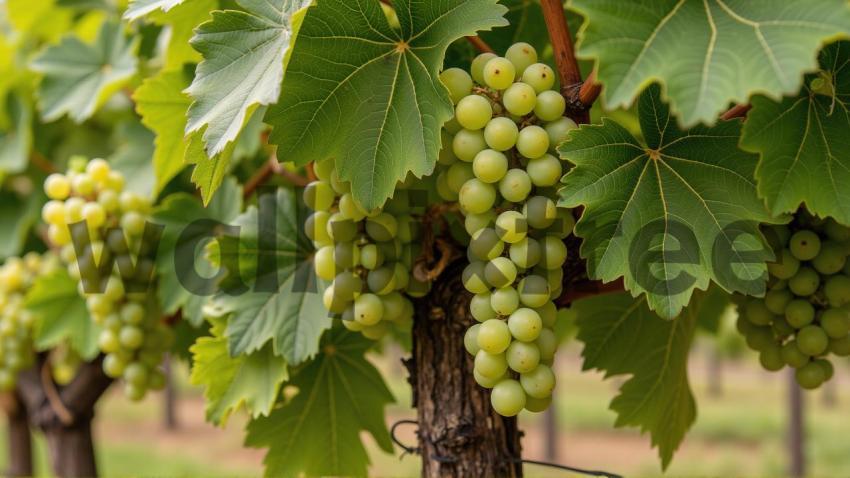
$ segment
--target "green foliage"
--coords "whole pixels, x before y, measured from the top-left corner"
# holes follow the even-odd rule
[[[135,20],[158,10],[166,12],[181,4],[185,0],[131,0],[127,9],[123,16],[126,20]]]
[[[850,136],[850,69],[850,42],[841,42],[829,46],[820,55],[822,74],[809,76],[807,87],[799,95],[777,102],[763,96],[756,96],[744,127],[741,145],[744,149],[761,154],[761,160],[757,173],[759,194],[765,199],[774,214],[795,212],[804,202],[811,212],[823,217],[831,216],[843,224],[850,224],[850,148],[847,141]],[[808,86],[817,81],[827,83],[822,90],[813,91]]]
[[[378,372],[363,356],[371,343],[357,334],[335,329],[326,335],[320,354],[302,369],[294,373],[290,385],[297,388],[297,394],[271,413],[270,417],[256,419],[249,424],[246,445],[254,447],[267,447],[269,451],[264,462],[266,466],[266,476],[292,476],[304,473],[309,476],[365,476],[369,460],[359,438],[361,431],[370,433],[382,450],[389,452],[393,448],[384,420],[383,408],[395,400]]]
[[[598,60],[598,78],[605,86],[604,97],[608,108],[628,107],[640,91],[653,81],[660,81],[675,113],[684,127],[690,127],[699,122],[714,124],[718,116],[732,102],[746,102],[752,94],[763,93],[777,99],[782,95],[795,93],[801,86],[802,74],[815,68],[816,52],[824,42],[850,35],[850,7],[845,0],[807,0],[777,3],[771,0],[642,0],[625,2],[618,0],[572,0],[569,5],[587,18],[579,36],[578,54]]]
[[[29,153],[32,143],[32,134],[31,127],[32,115],[31,106],[21,96],[13,94],[7,97],[4,104],[0,100],[0,106],[6,109],[0,116],[9,118],[9,127],[3,127],[0,121],[0,173],[14,174],[22,172],[27,166]]]
[[[440,126],[452,116],[452,106],[447,91],[438,78],[446,48],[453,41],[465,35],[505,24],[501,16],[506,10],[491,0],[428,2],[394,1],[401,27],[400,32],[390,27],[378,2],[370,0],[345,1],[325,0],[309,8],[292,52],[282,87],[286,94],[267,112],[266,121],[274,127],[271,141],[278,146],[280,159],[303,163],[334,157],[341,178],[351,182],[354,197],[368,210],[380,206],[392,195],[395,184],[409,173],[418,177],[433,171],[440,147]]]
[[[588,261],[588,272],[593,277],[608,282],[624,276],[627,289],[636,294],[645,292],[650,308],[666,318],[675,318],[688,303],[694,288],[706,289],[712,280],[727,290],[757,295],[764,293],[765,260],[772,258],[771,252],[762,246],[758,223],[772,220],[757,195],[753,176],[757,158],[736,148],[741,127],[738,121],[722,122],[713,127],[698,126],[686,131],[678,129],[666,105],[661,102],[659,87],[655,86],[642,95],[638,109],[645,144],[640,142],[619,124],[605,119],[602,125],[582,126],[559,149],[561,156],[576,165],[563,179],[561,206],[586,207],[575,233],[584,239],[581,252]],[[753,256],[744,260],[740,253],[744,239]],[[733,234],[733,227],[744,235]]]
[[[19,254],[30,228],[37,222],[43,198],[37,194],[31,194],[27,197],[22,197],[15,192],[2,190],[0,194],[0,260]]]

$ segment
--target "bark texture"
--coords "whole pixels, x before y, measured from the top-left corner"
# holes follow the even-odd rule
[[[476,384],[473,377],[473,361],[464,348],[463,339],[466,329],[475,322],[468,310],[470,296],[465,290],[460,279],[464,261],[457,261],[444,271],[428,296],[418,301],[413,331],[413,359],[409,366],[414,394],[414,405],[418,410],[419,438],[419,450],[423,461],[422,476],[430,478],[522,477],[520,435],[515,418],[503,418],[491,410],[489,392]]]
[[[5,472],[7,477],[26,477],[34,475],[32,455],[32,443],[28,417],[26,409],[22,404],[16,394],[9,394],[4,401],[8,423],[9,454],[8,459],[8,467]]]

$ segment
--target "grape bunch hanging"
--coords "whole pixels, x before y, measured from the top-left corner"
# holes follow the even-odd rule
[[[314,171],[318,180],[308,184],[303,195],[305,204],[314,211],[305,221],[305,232],[316,248],[314,267],[318,277],[331,283],[324,291],[323,302],[328,311],[341,318],[345,328],[362,333],[367,338],[378,340],[390,331],[393,326],[403,329],[412,322],[414,308],[408,297],[422,297],[430,290],[430,284],[417,280],[411,273],[414,261],[419,254],[420,220],[410,214],[411,206],[406,184],[399,185],[393,198],[382,208],[367,212],[356,201],[351,193],[349,183],[341,181],[331,159],[314,164]]]
[[[455,103],[455,117],[446,127],[446,143],[440,159],[442,169],[437,178],[437,190],[445,200],[457,200],[465,217],[464,225],[471,238],[468,250],[469,264],[463,274],[464,287],[472,293],[471,314],[479,322],[466,331],[465,343],[468,352],[474,356],[474,378],[479,385],[492,389],[491,402],[495,412],[511,417],[524,409],[538,413],[548,407],[555,384],[555,376],[551,368],[557,343],[553,329],[558,311],[553,301],[562,293],[563,268],[568,253],[563,239],[571,233],[574,223],[570,210],[556,208],[556,189],[565,167],[555,154],[555,148],[577,124],[563,116],[567,106],[564,97],[552,89],[555,85],[555,73],[549,66],[539,63],[535,49],[525,42],[509,47],[504,58],[486,52],[472,62],[470,75],[457,67],[444,71],[441,76]]]
[[[850,357],[850,229],[831,220],[821,220],[801,211],[790,225],[770,227],[764,232],[775,251],[777,261],[768,265],[770,278],[765,298],[750,298],[742,307],[737,329],[745,336],[748,347],[758,351],[761,365],[769,371],[777,371],[787,366],[794,368],[797,382],[805,389],[815,389],[834,376],[834,368],[829,359],[830,355]]]
[[[145,226],[152,205],[147,199],[124,189],[126,180],[121,173],[112,170],[107,162],[101,159],[88,160],[78,157],[71,160],[67,174],[51,174],[45,181],[45,192],[51,200],[43,207],[42,214],[48,226],[48,237],[52,246],[60,249],[60,256],[72,278],[79,281],[80,293],[86,300],[87,308],[92,319],[102,330],[98,339],[98,346],[105,355],[103,362],[104,373],[113,378],[124,378],[126,395],[133,400],[141,400],[149,389],[161,389],[165,383],[164,376],[158,367],[173,341],[173,332],[161,320],[155,294],[154,245],[143,241]],[[114,257],[114,267],[101,276],[100,264],[109,264]],[[75,247],[75,241],[82,249]]]

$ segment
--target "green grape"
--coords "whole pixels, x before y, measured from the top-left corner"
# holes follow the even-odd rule
[[[345,193],[340,197],[339,204],[339,212],[346,218],[356,222],[362,221],[367,215],[367,213],[356,202],[351,193]]]
[[[849,228],[838,223],[833,219],[829,218],[824,227],[825,232],[828,237],[833,240],[839,242],[845,242],[850,241],[850,228]]]
[[[471,63],[470,69],[472,77],[476,83],[483,85],[485,84],[484,75],[484,67],[490,60],[498,56],[493,53],[487,52],[478,55]]]
[[[826,351],[828,346],[828,337],[826,333],[821,327],[814,325],[808,325],[799,330],[796,337],[797,346],[802,353],[811,356],[817,356]]]
[[[768,347],[760,351],[759,356],[759,361],[763,368],[769,371],[780,371],[785,365],[785,361],[783,360],[780,346],[776,345],[777,346]]]
[[[493,319],[481,323],[478,331],[477,340],[477,344],[480,349],[491,354],[500,354],[506,350],[511,343],[511,334],[507,324],[501,320]]]
[[[541,317],[534,310],[527,308],[519,308],[509,315],[508,322],[508,326],[513,337],[520,341],[529,342],[534,341],[538,336],[543,326]]]
[[[119,197],[115,191],[109,190],[103,190],[98,193],[97,202],[108,212],[113,213],[117,213],[120,209],[120,202]]]
[[[407,299],[406,299],[398,292],[392,292],[381,297],[384,308],[383,320],[395,321],[403,317],[405,313]]]
[[[562,175],[562,168],[560,160],[549,154],[545,154],[538,158],[529,160],[526,169],[531,180],[534,185],[540,187],[548,187],[559,183]]]
[[[420,222],[409,215],[404,214],[397,217],[398,228],[397,229],[397,237],[404,243],[409,243],[420,238]]]
[[[369,293],[364,293],[355,299],[354,304],[354,317],[356,321],[365,326],[371,326],[376,324],[382,320],[384,312],[383,303],[378,295]]]
[[[358,236],[358,224],[338,212],[331,214],[326,225],[328,237],[329,236],[333,242],[351,242]]]
[[[549,300],[550,296],[550,290],[548,282],[545,278],[535,275],[528,275],[520,281],[517,287],[520,296],[520,300],[522,304],[528,307],[535,308],[544,306]]]
[[[507,417],[515,416],[525,407],[526,399],[526,395],[522,387],[518,381],[511,379],[504,379],[494,386],[491,393],[491,405],[498,414]]]
[[[540,93],[537,97],[537,103],[534,109],[535,115],[541,120],[546,122],[555,121],[561,118],[566,109],[566,102],[564,98],[559,92],[548,90]]]
[[[453,103],[457,104],[462,99],[471,93],[473,86],[473,81],[470,75],[465,71],[459,68],[449,68],[440,73],[440,79],[448,90]]]
[[[343,271],[335,276],[333,285],[335,297],[347,302],[354,300],[355,296],[362,291],[363,286],[363,282],[361,278],[350,271]]]
[[[513,115],[518,116],[524,116],[532,112],[537,102],[537,96],[533,88],[529,85],[520,82],[512,84],[503,94],[502,102],[508,112]]]
[[[483,71],[483,75],[484,84],[496,90],[505,90],[513,83],[516,76],[516,68],[510,61],[505,58],[499,57],[494,57],[485,64]]]
[[[339,176],[339,172],[335,169],[331,172],[330,181],[331,186],[338,195],[342,195],[351,192],[350,187],[350,183],[342,180]]]
[[[839,339],[831,339],[829,345],[829,351],[834,354],[841,357],[845,357],[850,356],[850,335],[849,335]]]
[[[525,238],[528,230],[525,218],[519,211],[504,211],[496,218],[495,225],[495,231],[500,239],[505,242],[511,244],[517,243]]]
[[[550,270],[561,268],[567,257],[567,250],[566,246],[560,238],[552,235],[546,235],[541,241],[542,256],[541,265],[544,268]]]
[[[464,336],[464,346],[468,353],[473,356],[477,354],[481,350],[478,344],[478,333],[482,324],[476,324],[468,328]]]
[[[494,378],[489,378],[484,376],[479,373],[477,369],[473,369],[473,376],[475,380],[478,385],[484,388],[491,389],[504,378],[504,375]]]
[[[515,146],[518,137],[519,131],[515,122],[509,118],[503,117],[496,117],[489,121],[484,130],[485,143],[492,149],[498,151],[505,151],[509,150]]]
[[[564,208],[557,208],[556,217],[555,221],[550,227],[546,229],[547,234],[556,236],[557,237],[563,239],[569,236],[573,231],[575,224],[575,219],[572,214],[572,211]]]
[[[527,372],[521,374],[520,378],[520,382],[525,392],[531,397],[541,399],[551,396],[555,386],[556,378],[551,368],[544,364],[540,364],[535,368]]]
[[[519,131],[516,148],[522,156],[530,159],[534,159],[543,156],[549,150],[549,137],[546,131],[539,126],[531,125],[526,127]]]
[[[55,173],[50,175],[45,179],[44,186],[44,190],[49,199],[62,201],[68,198],[71,192],[71,183],[65,175]]]
[[[828,278],[824,286],[824,294],[831,307],[841,307],[850,303],[850,278],[843,275],[839,275]]]
[[[448,187],[455,192],[459,192],[465,182],[476,177],[473,171],[473,167],[470,163],[458,162],[449,167],[446,173],[446,179]],[[482,154],[480,153],[475,157],[478,157]]]
[[[850,312],[843,308],[833,308],[825,311],[824,312],[820,319],[820,325],[829,337],[833,339],[839,339],[847,336],[850,331]]]
[[[145,228],[145,218],[141,214],[134,212],[128,212],[121,218],[120,225],[124,232],[130,236],[139,237],[137,236],[142,236]]]
[[[825,242],[822,246],[820,252],[812,261],[812,265],[816,271],[824,275],[831,275],[842,271],[846,264],[847,260],[847,256],[842,245],[832,242]]]
[[[808,230],[803,230],[795,233],[791,238],[789,244],[789,248],[791,252],[798,260],[807,261],[814,259],[819,254],[821,247],[821,240],[815,232]]]
[[[329,181],[332,173],[334,171],[335,167],[334,161],[331,159],[320,161],[315,161],[313,164],[313,169],[316,176],[319,180],[325,181]]]
[[[385,258],[382,250],[376,244],[367,244],[360,248],[360,262],[362,266],[368,270],[373,270],[383,265]]]
[[[518,42],[509,47],[504,57],[509,60],[516,68],[516,78],[518,79],[529,66],[537,62],[538,55],[534,47],[528,43],[522,42]]]
[[[475,294],[472,298],[470,304],[470,311],[472,316],[479,322],[484,322],[497,317],[496,312],[492,309],[490,301],[491,301],[491,295],[488,291],[483,293]]]
[[[384,266],[368,273],[366,282],[370,291],[378,295],[386,295],[396,289],[396,277],[394,268]]]
[[[522,81],[533,87],[538,94],[550,89],[554,86],[555,80],[555,73],[549,66],[542,63],[536,63],[527,67],[523,73],[522,77]]]
[[[147,367],[143,364],[136,362],[134,362],[127,365],[122,376],[122,378],[128,383],[140,387],[145,387],[147,383],[149,375]]]
[[[797,383],[804,389],[810,390],[818,388],[826,379],[824,369],[820,366],[813,362],[810,362],[797,369],[795,376]]]
[[[788,282],[788,287],[795,295],[803,297],[810,296],[816,292],[820,284],[820,277],[814,269],[807,267],[801,267],[799,271]]]
[[[474,369],[476,373],[486,378],[495,379],[501,378],[507,370],[508,366],[504,354],[491,354],[481,349],[475,356],[474,363]]]
[[[547,228],[554,224],[557,218],[558,211],[554,201],[544,196],[534,196],[527,200],[523,207],[523,214],[526,218],[529,227],[542,230]]]
[[[459,195],[448,186],[447,174],[444,170],[443,172],[439,173],[436,179],[435,184],[435,188],[438,195],[441,199],[447,202],[454,202],[458,201]]]
[[[473,130],[462,129],[454,136],[452,144],[452,150],[456,157],[462,161],[468,162],[472,162],[478,153],[487,148],[487,144],[484,138],[484,133],[480,130],[471,131]]]
[[[119,331],[119,340],[122,346],[125,348],[133,350],[138,349],[144,342],[144,332],[139,327],[131,325],[126,325]]]
[[[516,290],[512,287],[504,287],[492,291],[490,298],[491,307],[499,316],[509,316],[515,311],[516,311],[519,305],[519,296]]]
[[[331,244],[331,239],[327,232],[327,225],[330,217],[329,213],[322,211],[316,211],[308,217],[305,223],[305,233],[309,239],[319,244]]]
[[[365,326],[354,320],[353,315],[353,306],[350,306],[343,314],[342,323],[345,328],[350,331],[355,332],[362,332]]]
[[[132,401],[136,402],[141,401],[145,397],[146,391],[145,387],[141,387],[128,383],[124,383],[124,393],[127,398]]]
[[[325,277],[328,275],[336,275],[337,269],[350,269],[360,264],[360,248],[352,242],[341,242],[333,246],[324,246],[317,251],[314,261],[318,271],[320,266],[322,268],[320,277],[326,280],[332,280]],[[329,251],[325,248],[331,247]]]
[[[519,373],[525,373],[534,370],[540,362],[540,351],[534,343],[529,343],[518,341],[513,341],[504,353],[510,369]]]
[[[567,139],[570,131],[578,128],[578,126],[572,119],[565,117],[563,117],[552,122],[547,123],[544,128],[549,138],[550,151],[554,152],[557,147]]]
[[[464,226],[467,233],[471,236],[475,235],[475,233],[495,223],[496,213],[494,210],[490,209],[480,214],[467,214],[464,219]]]
[[[513,283],[517,275],[517,271],[516,267],[512,261],[505,257],[497,257],[487,263],[485,267],[485,280],[492,286],[498,288],[503,288]]]
[[[134,325],[139,325],[145,320],[146,312],[144,307],[139,304],[130,302],[121,307],[119,315],[121,319],[125,324]]]
[[[455,155],[451,147],[453,138],[444,128],[441,132],[441,147],[437,161],[438,164],[447,166],[453,164],[459,160]]]
[[[539,263],[541,256],[541,249],[538,241],[530,237],[526,237],[512,244],[509,249],[509,258],[519,267],[528,269],[533,267]]]
[[[537,312],[541,319],[543,326],[547,328],[553,328],[557,320],[558,312],[557,308],[553,302],[549,301],[548,303],[541,307],[533,309]]]
[[[540,353],[540,361],[543,363],[550,363],[553,361],[555,353],[557,349],[557,339],[554,332],[551,329],[544,327],[535,341],[536,344]]]
[[[773,315],[767,308],[764,301],[759,299],[752,299],[747,304],[745,310],[745,315],[753,324],[761,326],[768,325],[773,321]]]
[[[485,263],[481,262],[473,262],[467,265],[462,274],[462,281],[466,289],[473,294],[481,294],[490,291],[490,286],[485,279]]]
[[[551,404],[552,400],[551,396],[541,399],[535,398],[527,395],[526,399],[525,410],[534,413],[539,413],[544,411],[548,409]]]
[[[766,307],[772,314],[779,315],[784,315],[786,307],[794,298],[792,294],[785,290],[770,290],[765,296],[764,302]]]
[[[494,187],[477,179],[471,179],[464,184],[459,193],[459,202],[461,207],[465,212],[475,214],[481,214],[492,208],[495,203],[496,197],[496,191]]]
[[[808,363],[809,357],[798,349],[796,340],[791,340],[782,346],[781,355],[784,362],[788,365],[794,368],[799,368]]]
[[[94,193],[96,187],[94,182],[88,175],[82,174],[78,174],[71,178],[71,185],[73,192],[81,196],[89,196]]]
[[[369,236],[370,237],[377,241],[383,242],[390,241],[396,237],[398,230],[398,226],[396,218],[389,214],[382,212],[373,217],[368,218],[366,222],[366,231]]]
[[[490,149],[485,149],[476,155],[472,165],[472,169],[475,177],[486,183],[494,183],[500,181],[505,175],[508,169],[508,159],[503,153]]]
[[[104,358],[102,365],[105,374],[112,378],[117,378],[122,376],[125,370],[127,363],[121,356],[115,353],[108,353]]]
[[[775,342],[771,327],[759,327],[757,326],[747,334],[745,338],[748,346],[754,350],[760,351],[775,344]]]
[[[334,284],[325,289],[323,296],[323,303],[325,308],[330,312],[335,314],[339,314],[344,312],[350,303],[352,301],[343,299],[342,297],[336,294]]]
[[[500,238],[495,229],[491,228],[484,228],[473,234],[470,243],[469,250],[473,257],[482,261],[487,261],[500,257],[504,249],[504,243]]]
[[[461,99],[457,104],[455,111],[455,116],[460,125],[467,130],[479,130],[485,127],[494,115],[490,101],[486,98],[476,94],[472,94]]]
[[[824,371],[824,375],[825,377],[824,381],[828,381],[832,379],[834,375],[835,371],[833,364],[829,360],[823,359],[815,359],[812,363],[817,365],[821,367]]]
[[[334,191],[328,182],[322,181],[313,181],[305,187],[303,194],[304,203],[313,210],[328,211],[333,204],[336,196]]]
[[[520,203],[524,201],[532,190],[532,182],[527,172],[521,169],[514,168],[507,171],[504,177],[500,180],[498,185],[500,194],[508,201],[515,203]]]
[[[790,325],[790,324],[784,316],[776,316],[772,324],[772,328],[777,336],[784,339],[790,336],[795,333],[796,329]]]
[[[65,226],[65,216],[66,216],[64,204],[63,202],[56,200],[52,200],[45,204],[42,210],[42,218],[48,225]]]

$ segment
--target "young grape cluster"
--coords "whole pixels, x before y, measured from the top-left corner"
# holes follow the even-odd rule
[[[556,75],[549,66],[537,62],[537,53],[531,45],[518,43],[508,49],[504,58],[488,53],[478,56],[471,64],[471,76],[461,69],[451,68],[440,74],[455,104],[455,117],[446,127],[443,150],[439,159],[442,169],[437,178],[438,193],[446,200],[457,200],[465,217],[464,225],[471,238],[468,250],[469,264],[463,275],[464,286],[472,293],[471,313],[478,322],[466,332],[465,346],[474,357],[474,376],[479,385],[492,389],[491,404],[498,414],[511,417],[524,409],[536,412],[544,410],[550,403],[556,378],[551,368],[557,340],[552,330],[558,312],[553,300],[561,294],[564,264],[568,254],[563,239],[571,233],[574,223],[570,210],[556,208],[556,189],[565,168],[555,153],[555,148],[577,124],[563,115],[567,106],[564,97],[553,89]]]
[[[56,265],[56,261],[49,257],[43,258],[37,254],[31,253],[22,258],[10,258],[0,269],[0,391],[9,391],[15,387],[18,373],[32,366],[35,355],[32,340],[33,314],[24,307],[24,297],[38,275],[49,273]]]
[[[126,396],[134,400],[141,400],[149,389],[158,389],[164,386],[164,376],[157,368],[173,339],[171,329],[161,322],[154,293],[154,245],[145,243],[143,236],[151,205],[145,197],[124,190],[125,178],[121,173],[112,170],[107,162],[101,159],[88,160],[78,157],[71,160],[67,174],[52,174],[44,181],[45,192],[51,200],[42,208],[43,219],[48,225],[48,237],[51,245],[60,249],[60,256],[72,277],[79,281],[81,295],[85,297],[90,316],[102,329],[97,343],[104,354],[103,367],[107,376],[124,379]],[[115,265],[107,270],[104,265]]]
[[[430,283],[419,282],[411,273],[414,259],[419,255],[420,220],[410,214],[411,208],[406,184],[400,184],[393,198],[382,208],[367,212],[356,201],[350,191],[350,184],[340,180],[331,160],[315,163],[314,171],[318,179],[307,186],[303,195],[305,204],[314,211],[305,221],[305,231],[316,247],[314,266],[318,277],[332,283],[324,292],[323,301],[328,311],[340,317],[344,326],[350,330],[360,332],[369,339],[378,340],[390,331],[392,324],[403,329],[412,322],[413,306],[408,297],[422,297],[430,290]]]
[[[741,315],[738,322],[738,329],[745,336],[748,346],[758,352],[761,365],[769,371],[778,371],[787,365],[796,369],[796,380],[805,389],[814,389],[832,378],[835,370],[827,355],[850,356],[850,233],[850,229],[830,219],[822,220],[801,212],[790,226],[775,226],[765,230],[768,240],[774,248],[777,261],[768,265],[770,278],[769,289],[764,298],[752,298],[740,306]]]

